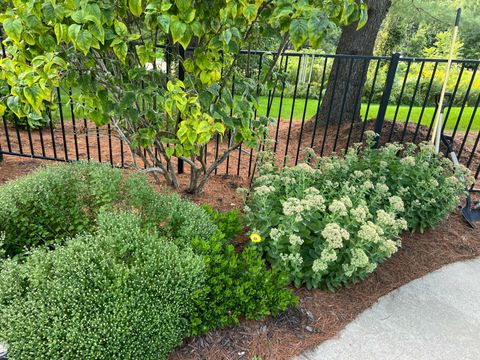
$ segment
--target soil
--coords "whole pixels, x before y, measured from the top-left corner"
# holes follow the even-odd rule
[[[363,282],[341,289],[335,293],[318,290],[294,289],[300,300],[300,305],[277,317],[270,317],[262,321],[242,321],[238,326],[211,332],[201,337],[189,339],[170,356],[170,360],[237,359],[247,360],[256,355],[265,360],[286,360],[334,336],[364,310],[371,306],[382,296],[393,290],[446,264],[480,256],[480,230],[469,227],[458,212],[445,219],[435,230],[429,230],[424,233],[403,233],[402,238],[402,247],[394,256],[383,264]],[[235,190],[239,186],[248,186],[248,162],[240,162],[239,174],[244,177],[232,176],[238,168],[238,159],[232,155],[230,175],[217,175],[212,177],[202,194],[193,196],[185,195],[184,191],[188,178],[188,174],[180,175],[180,193],[198,203],[208,203],[221,210],[241,207],[241,201]],[[5,159],[0,165],[0,183],[28,173],[37,167],[49,162],[5,155]],[[335,149],[334,140],[324,144],[324,155],[342,148],[347,144],[349,127],[327,129],[327,139],[335,139],[331,136],[339,131],[339,141]],[[288,151],[284,142],[279,141],[277,147],[280,161],[284,153],[293,154],[287,163],[294,163],[299,140],[296,145],[290,144]],[[472,149],[470,139],[464,150],[465,157],[472,155],[473,170],[478,167],[480,155],[478,150]],[[360,124],[354,126],[350,143],[359,141],[362,129]],[[313,131],[308,129],[302,133],[301,146],[310,142]],[[293,139],[300,139],[300,124],[293,124],[290,133]],[[279,139],[285,138],[289,130],[288,124],[282,122],[279,128]],[[394,126],[394,139],[399,137],[403,131],[403,123],[401,128]],[[314,148],[321,153],[321,144],[315,143]],[[320,128],[316,135],[325,133],[325,128]],[[412,136],[415,129],[410,129],[406,136]],[[225,167],[219,173],[227,171]]]

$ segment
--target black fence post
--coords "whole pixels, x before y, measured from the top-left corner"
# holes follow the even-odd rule
[[[375,146],[378,147],[379,140],[381,135],[385,118],[386,113],[388,106],[398,66],[400,57],[401,57],[400,53],[396,53],[392,55],[386,79],[385,86],[378,112],[376,121],[375,126],[375,133],[378,134]]]
[[[183,83],[184,79],[184,70],[183,63],[179,61],[178,64],[178,79],[182,81]],[[184,162],[182,159],[178,159],[178,174],[183,174],[184,172]],[[179,46],[179,55],[182,60],[182,62],[185,58],[185,53],[184,49],[180,44]],[[178,121],[179,123],[181,120],[180,115]]]

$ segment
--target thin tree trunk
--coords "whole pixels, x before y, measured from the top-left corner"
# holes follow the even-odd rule
[[[360,120],[361,97],[366,78],[365,68],[369,65],[369,61],[364,59],[342,58],[335,58],[329,78],[327,89],[320,108],[318,119],[323,125],[327,122],[332,123],[336,123],[356,121]],[[361,29],[357,31],[357,23],[355,23],[343,28],[340,40],[335,54],[360,55],[365,55],[369,56],[373,55],[373,51],[377,35],[391,5],[391,0],[364,0],[368,7],[368,20],[365,26]]]

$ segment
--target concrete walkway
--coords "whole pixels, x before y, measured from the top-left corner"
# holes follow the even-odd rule
[[[480,360],[480,258],[470,261],[452,264],[405,285],[383,297],[373,306],[348,325],[337,337],[321,344],[315,349],[295,358],[299,360]]]

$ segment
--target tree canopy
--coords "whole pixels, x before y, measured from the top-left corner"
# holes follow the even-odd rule
[[[47,122],[48,107],[54,107],[58,99],[54,90],[59,87],[70,89],[76,115],[93,121],[99,125],[110,122],[131,148],[133,157],[138,156],[153,169],[164,175],[175,187],[177,182],[171,161],[172,156],[179,157],[191,166],[191,191],[198,191],[218,165],[240,144],[255,145],[269,119],[255,117],[256,89],[260,86],[268,86],[270,80],[275,77],[275,67],[279,56],[276,52],[265,62],[258,79],[249,78],[238,69],[239,51],[266,34],[278,34],[277,52],[284,50],[290,41],[297,50],[307,42],[317,48],[334,27],[358,21],[358,28],[367,22],[367,9],[362,0],[213,0],[209,1],[169,0],[14,0],[5,6],[0,21],[7,36],[4,42],[7,56],[0,60],[0,79],[6,82],[9,90],[0,103],[0,114],[8,109],[34,126]],[[213,136],[223,136],[228,132],[230,136],[225,150],[214,164],[208,166],[203,162],[205,147]],[[228,85],[234,77],[243,90],[240,97],[233,97]],[[182,47],[186,51],[192,43],[195,47],[185,58],[180,56]],[[176,72],[181,67],[185,73],[184,81],[179,80]],[[159,151],[160,157],[153,153],[153,146]]]
[[[457,52],[457,56],[474,59],[480,58],[480,34],[478,30],[480,26],[480,0],[394,0],[377,42],[377,53],[383,55],[390,55],[396,51],[408,56],[416,57],[425,55],[425,49],[431,48],[443,38],[448,35],[440,35],[438,34],[451,32],[456,16],[456,11],[459,7],[463,9],[459,34],[460,42],[464,44],[462,50]],[[438,56],[445,57],[441,52]]]

